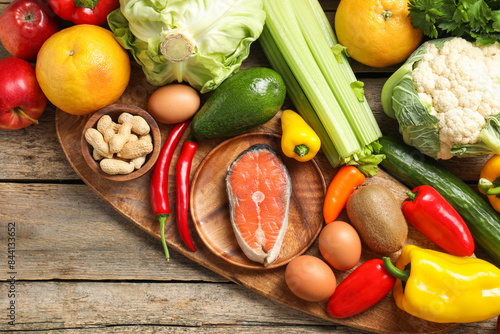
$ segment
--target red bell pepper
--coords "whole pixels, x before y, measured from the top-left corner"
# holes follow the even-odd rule
[[[327,304],[327,311],[329,315],[335,318],[346,318],[360,313],[368,309],[376,304],[386,296],[393,288],[396,278],[387,271],[381,259],[373,259],[365,262],[359,266],[342,281],[337,287],[334,293],[330,298]]]
[[[50,5],[55,13],[64,20],[71,21],[76,24],[85,24],[102,25],[107,23],[107,17],[111,12],[119,7],[119,0],[49,0]]]
[[[462,218],[454,208],[441,196],[437,190],[430,186],[426,185],[421,185],[412,190],[407,192],[408,198],[403,201],[402,210],[406,220],[437,245],[452,255],[461,256],[472,256],[475,246],[474,241],[468,227]]]

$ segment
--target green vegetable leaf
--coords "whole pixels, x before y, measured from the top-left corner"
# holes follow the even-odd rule
[[[440,38],[450,36],[455,36],[477,41],[483,44],[490,44],[500,40],[500,1],[494,0],[410,0],[409,5],[409,14],[413,27],[421,29],[425,35],[434,38]]]
[[[385,154],[380,154],[381,144],[377,141],[372,142],[372,143],[365,146],[362,151],[357,154],[353,155],[351,159],[346,160],[346,165],[353,165],[357,167],[364,175],[369,176],[375,176],[377,173],[377,168],[380,163],[386,158]]]
[[[495,32],[500,32],[500,10],[497,10],[492,12],[492,28],[493,28]]]
[[[125,49],[130,50],[138,64],[140,64],[149,83],[156,86],[161,86],[174,82],[186,82],[202,93],[210,92],[239,69],[243,60],[248,57],[251,45],[261,34],[266,17],[262,0],[251,1],[239,0],[207,0],[202,3],[193,0],[179,1],[155,0],[121,0],[121,7],[108,15],[108,24],[116,39]]]
[[[436,27],[436,23],[443,14],[441,10],[443,4],[441,0],[409,0],[409,17],[411,18],[411,22],[414,28],[421,29],[424,33],[426,35],[432,38],[438,38],[438,31]]]
[[[480,131],[480,137],[481,141],[487,145],[490,150],[496,154],[500,154],[500,114],[490,117],[486,120],[486,124],[484,128]]]
[[[340,63],[343,63],[342,54],[344,53],[347,55],[346,47],[338,43],[331,47],[331,49],[332,51],[335,56],[336,60]]]
[[[369,176],[373,176],[377,175],[378,169],[377,171],[377,166],[384,160],[386,156],[383,154],[372,154],[372,155],[364,157],[357,161],[356,166],[364,175]]]
[[[351,82],[350,85],[354,92],[356,97],[357,98],[359,102],[364,102],[364,83],[360,81],[353,81],[355,82]]]
[[[491,150],[486,144],[482,142],[477,142],[479,143],[471,144],[459,145],[455,145],[451,148],[450,152],[455,155],[462,158],[471,157],[484,157],[493,154]]]
[[[469,6],[468,11],[470,20],[470,24],[471,30],[478,30],[482,28],[486,25],[489,20],[491,16],[491,10],[484,0],[469,0],[465,3]]]
[[[414,86],[412,72],[413,68],[417,62],[421,60],[427,52],[427,45],[422,45],[413,52],[402,67],[395,72],[387,81],[384,85],[382,92],[382,102],[385,112],[389,104],[389,97],[392,111],[399,124],[399,130],[406,144],[417,148],[423,153],[436,159],[440,151],[440,143],[437,125],[439,119],[429,113],[431,106],[421,100]],[[441,49],[447,39],[441,39],[431,41],[439,48]]]

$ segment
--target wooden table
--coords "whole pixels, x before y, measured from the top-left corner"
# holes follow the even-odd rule
[[[172,250],[170,263],[166,264],[159,240],[147,234],[114,210],[81,181],[66,159],[57,138],[55,126],[55,107],[49,104],[38,125],[15,131],[0,130],[0,282],[0,332],[101,333],[170,333],[174,332],[231,333],[259,332],[264,333],[365,333],[360,330],[340,325],[311,316],[269,300],[226,279]],[[385,134],[397,134],[395,123],[383,114],[379,98],[382,85],[396,67],[376,70],[352,62],[358,77],[366,83],[366,95]],[[445,162],[444,165],[473,186],[477,179],[484,159],[464,159]],[[449,333],[493,333],[496,327],[496,318],[485,321],[457,326]],[[257,42],[252,47],[251,56],[242,67],[268,66]],[[15,263],[9,266],[7,245],[9,228],[15,226]],[[338,1],[323,1],[329,17],[333,18]],[[10,304],[15,301],[15,326],[9,325]],[[0,45],[0,59],[10,55]],[[0,11],[4,10],[10,0],[0,3]],[[488,258],[479,250],[477,256]]]

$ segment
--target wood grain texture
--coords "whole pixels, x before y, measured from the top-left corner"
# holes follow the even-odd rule
[[[70,166],[62,150],[56,135],[54,119],[56,108],[49,102],[45,111],[39,120],[39,124],[15,131],[0,131],[0,138],[0,161],[4,161],[0,170],[0,179],[21,180],[46,180],[56,178],[60,180],[74,180],[79,178]],[[397,122],[384,115],[380,100],[380,96],[383,85],[389,76],[397,67],[381,69],[370,68],[350,59],[353,69],[361,80],[365,82],[365,94],[384,135],[394,135],[399,136]],[[134,103],[143,109],[147,109],[147,100],[156,88],[147,82],[138,64],[133,61],[132,66],[132,81],[135,85],[129,85],[126,92],[117,102],[124,103]],[[473,182],[479,178],[480,170],[486,159],[482,158],[455,158],[448,161],[440,161],[441,164],[467,182]],[[242,69],[259,66],[270,66],[258,43],[252,43],[250,57],[242,63]],[[11,56],[0,43],[0,58]],[[370,73],[372,77],[374,72],[379,73],[377,78],[363,78],[364,73]],[[326,5],[333,3],[332,9],[338,5],[338,1],[325,1],[321,4]],[[286,99],[284,108],[294,108],[290,101]],[[333,23],[334,12],[326,12],[329,19]],[[7,6],[0,4],[0,13]],[[58,171],[55,176],[53,170]],[[202,98],[207,98],[208,94]]]
[[[255,332],[255,326],[273,326],[300,327],[311,326],[331,330],[336,328],[333,324],[325,321],[319,321],[315,318],[285,307],[262,297],[257,297],[251,292],[234,284],[228,288],[223,284],[170,283],[86,282],[34,282],[30,283],[18,282],[19,297],[17,299],[19,310],[16,330],[28,330],[33,329],[51,331],[57,329],[71,329],[80,328],[83,333],[87,328],[105,326],[111,327],[116,325],[131,326],[142,324],[161,326],[170,326],[201,329],[214,326],[225,326],[226,332],[235,333],[232,326],[251,326],[251,332]],[[7,291],[4,284],[0,288],[0,303]],[[413,333],[428,333],[425,324]],[[9,330],[5,323],[0,323],[0,330]]]
[[[320,318],[356,328],[378,332],[412,332],[424,326],[428,332],[439,333],[450,329],[453,325],[443,324],[415,322],[412,316],[398,309],[390,294],[375,307],[359,315],[345,319],[332,319],[326,312],[326,303],[313,303],[304,301],[291,294],[283,280],[284,271],[283,267],[263,272],[242,268],[229,263],[212,253],[193,232],[193,241],[198,251],[192,253],[183,243],[178,234],[174,214],[167,221],[165,229],[168,245],[185,256],[236,283],[275,301]],[[81,150],[73,149],[79,146],[82,130],[89,116],[75,116],[56,110],[56,129],[60,143],[71,165],[86,184],[111,206],[149,234],[159,239],[159,225],[151,210],[149,195],[150,172],[142,177],[128,182],[115,182],[108,180],[93,172],[83,158]],[[406,191],[405,187],[380,170],[376,177],[370,178],[369,183],[380,183],[388,187],[401,202],[404,198]],[[199,141],[199,146],[194,158],[191,173],[191,179],[202,159],[223,139]],[[279,113],[270,121],[254,130],[259,132],[280,133]],[[318,158],[317,162],[326,180],[331,180],[335,171],[324,159]],[[422,234],[409,234],[408,242],[431,248],[435,248]],[[175,164],[171,164],[169,196],[173,204],[175,201],[174,171]],[[378,254],[368,251],[364,251],[361,261],[380,257]],[[306,253],[320,257],[317,241]],[[172,126],[161,125],[162,138],[166,138]],[[350,271],[343,272],[337,271],[335,273],[340,282]],[[177,148],[172,161],[176,161],[180,148]],[[393,253],[394,261],[398,254]],[[144,103],[141,99],[138,104]],[[128,97],[126,91],[124,98]],[[184,135],[188,135],[189,129]],[[342,217],[348,221],[348,217]]]
[[[65,156],[57,137],[55,126],[55,107],[50,103],[37,124],[17,131],[0,131],[0,160],[2,164],[0,171],[0,179],[19,180],[48,180],[52,179],[65,180],[78,180],[79,176],[74,171]],[[367,98],[384,135],[399,136],[396,121],[390,119],[383,113],[379,96],[385,79],[370,79],[365,81]],[[478,180],[481,168],[487,158],[454,158],[448,161],[439,161],[442,165],[466,182],[472,183]],[[136,91],[136,98],[140,101],[146,101],[154,89],[146,85],[141,89],[128,88],[132,93]],[[132,99],[123,97],[117,101],[124,103],[132,103]],[[285,109],[294,106],[286,99]],[[142,108],[146,107],[147,102],[142,102]],[[141,74],[135,68],[136,75]]]
[[[17,330],[28,330],[32,328],[49,330],[61,328],[78,328],[100,326],[147,324],[193,327],[216,325],[228,326],[243,323],[274,323],[279,314],[279,321],[290,325],[299,324],[317,324],[317,319],[292,310],[284,316],[284,307],[264,298],[256,298],[250,291],[235,285],[227,289],[224,284],[178,283],[80,282],[18,282],[18,317]],[[7,293],[5,284],[0,287],[2,306]],[[247,305],[238,304],[241,298],[248,299]],[[4,322],[0,322],[0,330],[9,329]],[[242,318],[241,307],[246,306],[246,315]],[[36,304],[31,302],[37,300]]]
[[[228,282],[224,278],[186,258],[173,250],[171,260],[167,263],[162,255],[161,244],[154,238],[145,233],[109,206],[85,185],[13,183],[0,182],[0,249],[1,254],[7,254],[7,223],[15,222],[17,229],[16,256],[18,257],[17,278],[21,280],[105,280],[174,281],[178,280],[191,281]],[[9,277],[1,276],[0,281],[4,281]]]
[[[172,260],[166,264],[159,240],[145,232],[110,206],[82,182],[66,158],[56,135],[55,122],[55,107],[49,103],[39,125],[16,131],[0,131],[0,253],[6,254],[6,223],[15,222],[20,226],[17,237],[19,263],[18,273],[19,301],[23,303],[18,318],[22,326],[11,327],[0,321],[0,333],[220,333],[227,332],[250,333],[367,333],[361,330],[317,318],[272,301],[230,281],[222,276],[194,262],[172,248]],[[380,103],[380,91],[385,80],[397,67],[382,69],[372,69],[351,60],[351,64],[358,75],[365,82],[366,96],[382,129],[385,134],[397,134],[397,124],[383,114]],[[448,169],[473,185],[485,159],[455,159],[441,162]],[[154,89],[140,75],[121,102],[126,103],[137,101],[144,108],[148,97]],[[454,334],[477,333],[495,333],[496,318],[477,323],[463,324],[450,330]],[[257,43],[253,43],[250,56],[241,67],[269,66]],[[8,278],[2,265],[0,280],[0,305],[2,309],[8,302],[5,282]],[[335,10],[339,0],[321,0],[324,9]],[[0,43],[0,59],[10,56]],[[1,13],[12,0],[2,0],[0,4]],[[416,325],[415,333],[424,333],[428,328]],[[329,19],[333,22],[334,12],[328,12]],[[478,249],[478,256],[485,257]],[[288,100],[284,106],[292,106]]]
[[[235,284],[186,258],[172,249],[170,263],[163,260],[163,252],[159,241],[145,233],[115,211],[84,185],[44,184],[20,184],[2,182],[0,186],[0,253],[6,254],[6,226],[8,222],[16,222],[19,228],[17,238],[19,267],[18,274],[20,299],[27,308],[18,318],[24,327],[9,328],[5,322],[0,322],[0,332],[12,333],[14,329],[24,332],[45,333],[51,327],[50,333],[219,333],[229,331],[247,333],[261,332],[268,333],[362,333],[366,332],[319,319],[270,301]],[[452,334],[473,333],[494,333],[495,319],[482,322],[462,325],[451,330]],[[228,315],[202,305],[207,302],[211,305],[215,297],[221,304],[234,305]],[[133,283],[141,296],[124,294],[123,283]],[[158,295],[166,301],[162,304],[144,302],[144,296]],[[247,316],[249,308],[264,311],[272,308],[272,318],[264,314]],[[6,284],[0,284],[0,306],[7,304]],[[193,322],[177,321],[179,315],[187,314],[188,310],[195,313]],[[114,296],[114,301],[107,306],[95,299],[100,299],[102,294]],[[62,308],[69,314],[63,316],[68,320],[61,325]],[[197,312],[206,312],[204,321],[200,321]],[[93,294],[83,299],[80,290]],[[179,293],[185,304],[176,303]],[[46,300],[51,300],[52,306],[42,305]],[[85,317],[88,321],[82,318],[82,311],[87,309]],[[123,316],[124,310],[128,310],[129,318]],[[8,277],[1,275],[0,280],[5,282]],[[43,315],[43,321],[33,320]],[[167,288],[171,283],[175,289]],[[117,311],[121,316],[115,317]]]

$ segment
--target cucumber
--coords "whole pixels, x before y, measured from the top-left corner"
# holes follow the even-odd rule
[[[191,123],[191,131],[198,139],[213,139],[234,136],[265,123],[275,116],[284,103],[286,92],[285,85],[280,75],[272,69],[261,67],[257,67],[240,71],[224,81],[207,100],[195,115]]]
[[[425,184],[433,187],[455,208],[465,221],[476,243],[489,255],[496,264],[500,266],[500,215],[492,208],[490,204],[471,188],[455,175],[443,167],[434,159],[424,155],[417,150],[392,137],[384,136],[378,140],[382,147],[379,152],[385,154],[386,158],[382,161],[381,166],[407,186],[413,188]]]

